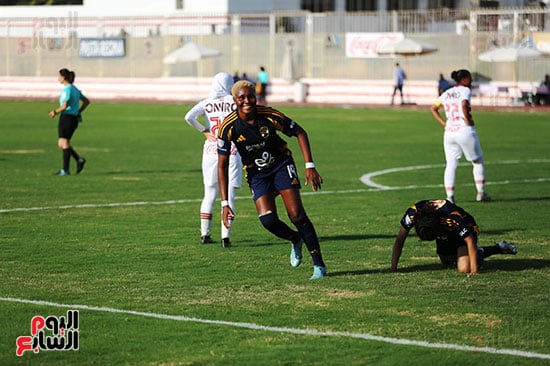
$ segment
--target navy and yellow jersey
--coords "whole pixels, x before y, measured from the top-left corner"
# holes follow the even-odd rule
[[[280,112],[272,108],[258,105],[256,119],[252,125],[239,118],[237,111],[232,112],[225,118],[218,131],[218,154],[225,155],[229,155],[231,150],[231,142],[233,142],[242,158],[243,164],[248,174],[267,171],[283,158],[291,157],[291,153],[286,142],[276,133],[279,131],[290,137],[295,136],[299,128],[298,124]]]
[[[479,233],[478,227],[473,216],[460,207],[447,200],[422,200],[412,205],[408,208],[400,222],[405,229],[410,230],[414,225],[416,213],[423,207],[428,204],[433,204],[436,208],[439,218],[439,223],[436,235],[436,240],[453,241],[461,241],[472,234],[476,239]]]

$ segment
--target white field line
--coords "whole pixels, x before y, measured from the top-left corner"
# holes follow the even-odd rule
[[[436,186],[415,186],[395,187],[382,185],[373,181],[373,178],[383,175],[398,172],[418,170],[438,168],[444,168],[446,164],[433,164],[429,165],[424,165],[400,167],[387,169],[365,174],[360,177],[361,182],[370,187],[376,188],[380,190],[391,190],[408,189],[424,187],[436,187]],[[550,160],[546,159],[533,159],[528,161],[511,160],[489,163],[485,163],[485,165],[497,164],[504,165],[527,163],[549,163]],[[521,183],[530,183],[548,181],[548,178],[542,178],[540,179],[534,179],[522,180]],[[505,181],[501,182],[487,182],[486,185],[505,184],[513,183],[510,181]],[[468,166],[472,164],[464,162],[459,164],[459,166]],[[438,188],[444,185],[437,185]]]
[[[167,320],[219,325],[270,332],[283,333],[312,336],[335,337],[354,338],[400,345],[440,349],[445,349],[469,352],[479,352],[493,354],[518,356],[527,358],[550,359],[550,354],[537,353],[511,349],[500,349],[489,347],[478,347],[454,344],[439,343],[435,343],[397,338],[378,336],[367,333],[360,333],[337,331],[322,331],[311,329],[304,329],[283,327],[265,326],[253,323],[239,322],[234,322],[219,320],[213,320],[182,316],[144,312],[130,310],[84,305],[74,305],[54,303],[55,302],[0,297],[0,301],[6,302],[30,304],[44,306],[73,309],[79,309],[91,311],[132,315]]]
[[[0,209],[0,214],[7,213],[53,210],[59,210],[85,208],[105,208],[135,206],[162,205],[168,205],[192,203],[200,203],[203,199],[181,199],[179,200],[153,201],[119,202],[96,204],[91,203],[85,204],[81,204],[57,206],[43,206],[16,208]],[[443,187],[443,184],[435,184],[433,185],[413,185],[398,187],[393,187],[378,185],[372,188],[333,191],[329,190],[325,190],[314,192],[302,192],[301,194],[305,196],[310,195],[328,195],[373,192],[377,192],[387,190],[406,190],[422,188],[432,188]],[[513,180],[486,182],[486,185],[499,185],[549,182],[550,178],[537,178],[535,179]],[[239,200],[246,199],[251,200],[251,196],[238,196],[234,199]]]
[[[425,165],[402,167],[387,169],[366,174],[360,177],[361,182],[371,188],[361,189],[334,191],[302,192],[302,195],[323,194],[346,194],[353,193],[374,192],[386,190],[405,190],[423,188],[432,188],[443,187],[443,184],[427,185],[391,186],[387,186],[375,183],[372,178],[382,175],[396,172],[418,170],[444,167],[444,164],[435,164],[431,165]],[[193,203],[201,202],[203,199],[181,199],[179,200],[153,201],[121,202],[98,204],[81,204],[57,206],[42,206],[22,208],[14,208],[0,209],[0,214],[7,213],[52,210],[57,210],[81,208],[100,208],[153,205],[167,205]],[[537,178],[535,179],[511,180],[487,182],[486,185],[498,185],[549,182],[550,178]],[[550,159],[535,159],[525,161],[513,160],[491,163],[494,164],[510,164],[533,163],[550,163]],[[237,196],[236,200],[245,199],[251,199],[250,196]],[[469,165],[469,163],[462,163],[459,165]]]
[[[102,208],[117,207],[134,206],[157,205],[166,205],[177,204],[192,203],[201,202],[202,199],[184,199],[180,200],[154,201],[121,202],[117,203],[91,204],[77,204],[73,205],[53,206],[42,206],[23,208],[0,209],[0,213],[20,212],[33,211],[54,210],[58,210],[80,208]]]

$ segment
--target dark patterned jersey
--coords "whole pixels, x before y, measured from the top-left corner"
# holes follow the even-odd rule
[[[450,241],[461,241],[466,237],[472,235],[477,238],[479,232],[474,217],[460,207],[446,200],[422,200],[410,206],[406,211],[400,223],[405,229],[410,230],[414,225],[416,214],[421,208],[428,204],[433,204],[436,208],[439,220],[436,236],[437,240]]]
[[[235,144],[248,174],[268,171],[282,158],[291,156],[291,152],[288,148],[287,144],[278,134],[279,131],[290,137],[295,136],[299,126],[294,121],[275,109],[269,107],[257,106],[257,114],[254,123],[250,124],[238,117],[237,111],[230,113],[224,120],[218,131],[218,154],[225,155],[229,155],[231,147],[231,141]]]

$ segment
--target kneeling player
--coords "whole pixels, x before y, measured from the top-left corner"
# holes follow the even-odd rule
[[[422,200],[412,205],[408,208],[400,222],[401,226],[393,247],[391,266],[391,270],[396,272],[405,241],[412,227],[414,227],[418,236],[424,241],[436,241],[437,252],[442,263],[447,266],[456,264],[458,271],[462,273],[477,274],[482,263],[483,259],[495,254],[517,254],[517,248],[504,240],[493,246],[477,248],[478,227],[473,216],[460,207],[447,200]]]

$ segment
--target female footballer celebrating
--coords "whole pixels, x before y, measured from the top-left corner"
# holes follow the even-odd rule
[[[307,133],[294,121],[275,109],[257,105],[254,84],[248,81],[242,80],[235,83],[231,90],[237,109],[226,117],[218,132],[218,177],[222,208],[222,220],[227,227],[234,214],[228,202],[228,171],[231,142],[235,144],[246,170],[246,177],[252,192],[259,218],[263,226],[274,235],[291,242],[290,264],[294,267],[300,266],[302,259],[302,240],[312,256],[314,270],[311,279],[318,279],[326,276],[326,269],[321,253],[318,237],[312,223],[305,212],[300,195],[300,185],[295,164],[287,144],[277,133],[281,132],[290,137],[296,137],[306,163],[305,184],[311,184],[313,191],[320,189],[323,181],[314,166]],[[275,198],[279,193],[282,197],[288,216],[298,231],[292,229],[279,219],[275,202]]]
[[[468,70],[463,69],[451,72],[451,78],[457,82],[455,86],[442,93],[431,108],[431,115],[445,128],[444,137],[444,147],[446,162],[446,166],[444,174],[444,183],[448,201],[454,202],[455,180],[457,167],[462,154],[473,164],[473,175],[477,192],[476,201],[490,201],[489,196],[484,192],[485,176],[482,150],[471,114],[471,88],[472,76]],[[441,117],[438,109],[444,105],[446,120]]]

